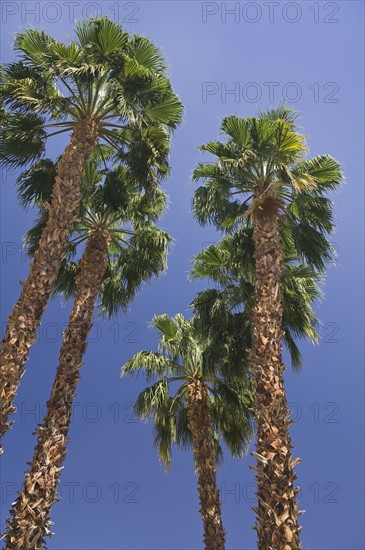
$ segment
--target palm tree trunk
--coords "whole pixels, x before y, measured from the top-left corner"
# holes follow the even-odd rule
[[[200,512],[203,520],[204,530],[204,542],[206,550],[225,550],[225,533],[222,522],[220,497],[216,479],[216,455],[214,447],[214,441],[209,410],[207,389],[200,379],[196,379],[188,385],[188,409],[189,429],[192,435],[194,446],[194,454],[196,469],[198,480],[198,490],[200,501]]]
[[[283,375],[285,366],[282,360],[282,302],[281,291],[282,253],[279,231],[279,214],[277,210],[265,213],[265,206],[254,217],[254,228],[253,235],[255,246],[256,274],[254,307],[252,313],[252,365],[255,382],[255,417],[257,429],[257,467],[253,468],[256,472],[258,505],[254,510],[257,518],[256,527],[259,550],[297,550],[301,548],[299,533],[301,528],[298,523],[298,505],[296,497],[299,488],[293,486],[296,479],[294,467],[301,459],[293,461],[291,451],[293,447],[289,433],[290,422]],[[277,197],[275,189],[271,188],[265,194],[268,200],[276,201]],[[265,189],[258,187],[255,191],[255,197],[261,196]]]
[[[64,334],[57,371],[50,398],[47,404],[47,413],[43,423],[37,431],[38,439],[30,469],[26,472],[23,488],[11,511],[12,518],[8,520],[5,550],[39,550],[45,547],[44,536],[50,536],[50,517],[51,507],[57,499],[57,487],[66,453],[72,405],[80,375],[79,372],[87,345],[87,337],[93,323],[93,312],[103,276],[107,266],[107,254],[109,242],[109,232],[102,228],[96,228],[90,233],[80,266],[80,271],[76,281],[74,304],[70,317],[68,326]]]
[[[8,319],[8,325],[2,344],[0,355],[0,452],[2,455],[1,438],[12,425],[7,418],[16,411],[12,404],[28,357],[29,349],[36,340],[36,331],[45,309],[67,247],[67,241],[73,225],[79,216],[80,193],[80,183],[84,174],[87,161],[98,140],[98,125],[92,120],[83,120],[76,124],[69,144],[66,148],[59,163],[47,223],[40,238],[39,245],[34,257],[27,280],[24,284],[20,297]]]

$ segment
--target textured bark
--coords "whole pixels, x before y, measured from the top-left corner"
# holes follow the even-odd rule
[[[255,417],[257,429],[257,466],[255,467],[258,492],[258,506],[254,509],[257,519],[255,528],[258,535],[258,550],[297,550],[301,548],[299,533],[297,493],[299,488],[293,486],[296,479],[294,467],[301,459],[293,460],[291,451],[293,447],[289,433],[290,421],[283,376],[285,366],[282,360],[282,304],[281,289],[282,255],[279,231],[279,214],[275,208],[265,216],[265,205],[254,214],[254,233],[256,269],[255,299],[252,315],[252,364],[255,382]],[[269,203],[275,204],[276,192],[271,187],[265,194]],[[260,185],[255,191],[255,197],[261,196],[264,190]]]
[[[67,247],[67,241],[73,225],[79,216],[80,194],[80,183],[84,174],[87,161],[97,143],[98,135],[98,126],[93,120],[84,120],[75,125],[70,143],[66,148],[59,163],[46,227],[44,229],[27,278],[18,301],[9,317],[7,328],[0,353],[0,455],[2,451],[1,442],[2,437],[14,422],[9,422],[9,416],[16,411],[12,403],[16,393],[28,357],[29,349],[36,340],[36,331],[45,309]]]
[[[44,537],[51,534],[50,527],[52,523],[50,519],[51,507],[57,499],[57,487],[67,450],[68,434],[72,409],[72,405],[80,375],[79,372],[87,345],[87,337],[93,323],[93,312],[103,276],[107,266],[107,253],[109,241],[109,234],[105,229],[97,228],[92,231],[88,239],[80,266],[80,272],[77,278],[73,310],[70,315],[69,324],[64,334],[57,371],[50,398],[47,404],[47,412],[44,420],[37,431],[38,439],[30,469],[26,472],[23,488],[11,511],[12,518],[7,522],[7,529],[5,550],[38,550],[46,547]]]
[[[195,463],[198,480],[198,490],[200,502],[200,512],[203,520],[204,530],[204,542],[206,550],[225,550],[225,532],[223,526],[221,514],[221,507],[219,491],[216,480],[216,459],[213,435],[209,410],[207,389],[200,379],[196,379],[188,385],[188,400],[189,406],[188,410],[189,428],[193,438]]]

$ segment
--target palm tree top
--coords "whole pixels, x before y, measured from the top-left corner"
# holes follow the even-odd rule
[[[148,381],[155,381],[152,385],[141,392],[136,401],[134,409],[137,416],[143,419],[151,417],[154,424],[154,443],[158,450],[160,458],[166,467],[171,465],[172,444],[176,443],[181,449],[192,448],[192,440],[188,425],[188,416],[187,385],[197,379],[201,380],[207,388],[209,396],[209,407],[213,428],[218,460],[222,460],[222,448],[218,440],[223,439],[233,456],[241,457],[247,449],[252,433],[251,409],[252,405],[252,384],[250,378],[242,368],[240,375],[233,376],[229,375],[227,350],[232,344],[231,337],[227,331],[225,338],[215,339],[205,330],[202,320],[197,315],[188,321],[181,313],[172,318],[166,314],[153,317],[151,324],[159,333],[159,352],[149,351],[140,351],[122,366],[122,375],[135,375],[142,371]]]
[[[234,231],[245,224],[257,212],[282,212],[280,231],[283,239],[292,250],[292,254],[298,254],[307,262],[323,272],[326,262],[332,259],[334,251],[327,237],[333,230],[333,220],[332,203],[326,194],[340,185],[343,179],[340,163],[327,154],[307,159],[306,138],[297,129],[297,113],[283,106],[254,117],[240,118],[235,115],[225,117],[220,127],[226,141],[214,141],[202,146],[202,150],[211,153],[216,159],[210,162],[199,162],[193,173],[193,181],[203,181],[193,196],[193,212],[200,225],[212,223],[220,230],[226,232]],[[271,188],[275,189],[275,198],[268,193]]]
[[[107,269],[103,279],[98,301],[99,313],[108,317],[116,314],[120,308],[126,310],[143,283],[164,272],[167,264],[167,255],[173,239],[167,233],[154,225],[167,208],[167,197],[161,189],[157,188],[150,192],[143,190],[126,166],[116,164],[112,169],[104,168],[99,155],[95,153],[87,166],[81,186],[81,205],[79,221],[75,224],[69,240],[68,253],[60,268],[53,295],[62,295],[67,299],[74,294],[76,277],[79,271],[79,261],[75,259],[80,252],[80,247],[87,239],[90,233],[98,228],[106,229],[110,238]],[[57,165],[48,159],[37,163],[28,171],[22,174],[19,187],[20,201],[25,205],[37,205],[39,213],[38,219],[25,238],[28,253],[32,256],[37,248],[39,239],[48,218],[47,204],[52,192]]]
[[[43,156],[46,138],[59,133],[69,132],[78,121],[92,119],[98,124],[100,140],[118,149],[125,126],[136,126],[141,129],[147,126],[161,125],[170,133],[180,124],[182,116],[182,104],[172,89],[166,70],[166,64],[158,47],[145,37],[136,35],[130,36],[120,24],[105,17],[97,17],[84,20],[76,25],[75,38],[65,44],[46,34],[43,30],[31,29],[18,33],[13,47],[20,58],[16,61],[2,66],[0,73],[0,93],[2,108],[0,123],[6,133],[0,143],[0,162],[9,165],[20,165]],[[23,154],[15,147],[20,141],[23,147]]]
[[[203,151],[207,151],[216,157],[216,161],[198,164],[192,176],[195,181],[202,180],[211,186],[221,187],[224,198],[229,199],[236,189],[240,193],[252,193],[258,183],[274,184],[280,189],[295,191],[311,191],[321,195],[330,189],[334,189],[343,181],[339,163],[327,154],[309,160],[305,158],[307,152],[306,139],[298,130],[295,124],[297,117],[295,111],[282,107],[262,114],[258,117],[239,118],[235,115],[224,117],[221,126],[221,132],[226,137],[226,141],[214,141],[199,147]]]
[[[243,312],[239,323],[246,340],[245,348],[251,348],[249,314],[253,305],[255,276],[255,264],[252,225],[247,223],[232,234],[225,235],[217,244],[213,244],[195,256],[190,275],[191,279],[206,278],[216,284],[216,289],[208,289],[198,294],[192,305],[194,311],[204,318],[205,325],[210,327],[218,336],[222,331],[231,330],[225,323],[231,322],[231,313]],[[290,353],[294,370],[302,367],[302,359],[295,339],[305,338],[312,342],[318,342],[318,334],[319,322],[313,310],[313,304],[323,296],[321,286],[323,278],[314,268],[301,262],[299,258],[291,254],[291,249],[284,248],[284,262],[282,272],[283,319],[284,341]]]

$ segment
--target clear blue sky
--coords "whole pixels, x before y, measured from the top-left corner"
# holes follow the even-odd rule
[[[161,224],[176,239],[167,274],[157,282],[143,289],[128,315],[111,322],[97,321],[86,356],[75,405],[68,454],[61,482],[62,500],[54,506],[54,535],[48,546],[50,550],[180,550],[202,548],[202,534],[192,456],[175,451],[172,471],[165,474],[152,447],[151,425],[133,421],[130,407],[144,382],[118,378],[122,363],[139,350],[156,346],[148,324],[154,314],[187,312],[187,307],[203,284],[186,282],[192,256],[218,237],[212,229],[200,229],[190,213],[191,198],[195,187],[190,181],[191,171],[201,156],[196,146],[216,137],[222,116],[234,113],[244,117],[287,100],[288,104],[300,110],[303,131],[308,135],[311,155],[329,153],[343,163],[347,182],[334,197],[338,227],[333,239],[339,250],[338,266],[329,266],[325,301],[315,307],[323,324],[320,346],[301,345],[306,365],[301,375],[293,374],[289,366],[286,378],[288,397],[297,420],[292,429],[296,455],[304,460],[297,470],[302,490],[303,549],[317,550],[364,550],[363,517],[364,432],[363,393],[363,301],[364,199],[363,195],[364,117],[363,43],[364,5],[362,1],[328,2],[250,2],[146,1],[118,3],[111,2],[2,2],[2,62],[13,59],[11,44],[15,32],[29,25],[44,26],[47,32],[64,40],[72,31],[72,8],[76,19],[94,13],[98,5],[109,17],[127,18],[126,27],[129,31],[150,36],[165,51],[175,89],[186,106],[185,122],[175,135],[171,158],[173,177],[165,184],[172,204]],[[13,430],[5,437],[5,452],[1,468],[2,526],[36,441],[32,433],[41,418],[41,410],[48,397],[57,364],[61,330],[67,322],[70,305],[51,304],[42,321],[39,344],[33,347],[17,400],[19,410]],[[27,277],[28,263],[19,251],[22,237],[33,221],[33,212],[24,213],[17,204],[14,188],[15,174],[1,173],[1,299],[3,323],[20,292],[19,279]],[[255,549],[253,476],[247,465],[254,462],[252,456],[235,462],[228,457],[219,473],[228,550],[248,550]],[[49,154],[59,154],[65,142],[54,140]],[[238,10],[232,15],[225,12],[236,5]]]

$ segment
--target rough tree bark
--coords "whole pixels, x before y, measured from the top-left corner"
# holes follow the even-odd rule
[[[198,477],[198,490],[200,502],[200,512],[203,520],[204,530],[204,542],[206,550],[225,550],[225,533],[222,521],[220,497],[216,479],[216,456],[214,446],[213,433],[209,411],[208,394],[207,389],[200,379],[196,379],[188,384],[188,411],[189,429],[192,435],[194,446],[194,453],[197,477]]]
[[[277,208],[266,208],[265,203],[254,213],[254,237],[256,268],[255,299],[252,314],[252,365],[255,383],[255,416],[257,431],[257,466],[253,468],[256,472],[258,504],[255,510],[257,521],[255,526],[258,536],[258,550],[297,550],[301,548],[299,533],[301,528],[298,523],[298,505],[296,497],[299,488],[294,486],[296,478],[294,467],[301,459],[293,460],[291,451],[293,447],[289,433],[290,421],[283,376],[285,366],[282,360],[282,303],[281,290],[282,252],[279,231],[279,214]],[[274,187],[268,188],[258,185],[255,191],[255,197],[261,197],[264,192],[268,203],[274,204],[277,199]]]
[[[96,228],[90,233],[80,265],[80,271],[77,277],[73,309],[71,313],[68,326],[64,334],[59,361],[50,399],[47,404],[47,412],[44,420],[37,430],[38,439],[30,469],[26,472],[23,488],[11,511],[11,518],[7,523],[7,529],[5,550],[39,550],[45,548],[45,537],[51,534],[50,514],[52,506],[57,499],[57,488],[62,468],[61,466],[66,456],[68,436],[73,401],[80,376],[79,372],[87,345],[87,337],[93,323],[93,312],[103,276],[107,266],[107,253],[109,242],[109,234],[106,229]]]
[[[66,148],[59,162],[49,213],[47,224],[42,233],[37,251],[35,253],[28,277],[24,284],[20,297],[9,317],[8,324],[0,353],[0,454],[2,454],[1,440],[6,431],[10,429],[13,422],[9,422],[9,416],[15,412],[13,402],[28,357],[29,349],[36,340],[36,331],[44,312],[66,250],[68,237],[79,214],[80,196],[80,183],[84,174],[87,161],[98,140],[98,124],[92,120],[83,120],[76,124],[69,144]]]

